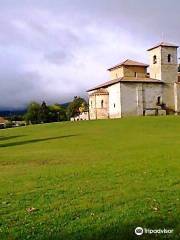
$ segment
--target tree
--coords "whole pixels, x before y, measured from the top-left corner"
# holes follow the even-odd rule
[[[58,104],[54,104],[54,105],[49,106],[49,114],[51,122],[66,121],[67,119],[66,115],[66,111],[64,107]]]
[[[47,103],[43,101],[40,107],[39,114],[40,121],[43,123],[48,123],[49,121],[49,109],[46,104]]]
[[[69,104],[67,108],[67,116],[69,120],[72,117],[78,116],[82,111],[82,110],[85,111],[87,110],[87,105],[88,107],[86,100],[80,97],[76,97],[78,96],[74,97],[74,100],[70,103]]]
[[[31,103],[30,103],[27,109],[27,112],[25,116],[25,119],[28,124],[30,123],[35,124],[40,123],[40,118],[39,114],[40,110],[40,106],[37,102],[33,102]]]
[[[27,109],[27,113],[25,115],[25,119],[27,123],[27,124],[32,123],[32,124],[45,123],[63,121],[67,121],[66,108],[58,104],[50,105],[52,106],[47,106],[45,102],[43,101],[41,105],[38,103],[34,102],[30,103]]]

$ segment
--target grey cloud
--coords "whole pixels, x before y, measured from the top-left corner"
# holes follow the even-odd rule
[[[73,54],[69,53],[68,55],[66,51],[59,50],[61,51],[58,51],[58,50],[53,52],[48,52],[44,57],[49,61],[54,64],[58,64],[59,65],[68,63],[66,62],[69,61],[73,60]]]
[[[38,80],[40,76],[38,74],[29,72],[25,73],[11,72],[11,74],[5,75],[6,79],[2,85],[1,84],[0,95],[1,96],[0,107],[1,109],[8,108],[12,109],[25,107],[26,104],[30,101],[36,100],[40,100],[41,98],[39,95],[40,86],[37,84],[37,80]]]
[[[137,1],[131,0],[101,0],[97,1],[69,0],[42,0],[8,0],[4,1],[0,0],[1,11],[0,16],[0,27],[1,31],[0,38],[0,108],[10,107],[13,108],[25,106],[29,101],[36,100],[38,101],[45,100],[49,102],[61,102],[68,101],[75,95],[81,95],[85,96],[85,91],[92,86],[108,79],[106,69],[110,66],[120,61],[124,58],[131,58],[143,61],[147,61],[147,55],[145,50],[153,44],[161,40],[163,34],[165,41],[180,43],[179,20],[179,11],[180,3],[178,0],[170,1],[158,0],[147,1],[141,0]]]

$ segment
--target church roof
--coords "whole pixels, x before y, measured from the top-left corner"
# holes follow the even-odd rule
[[[92,95],[99,95],[97,94],[102,95],[109,95],[109,92],[104,88],[99,88],[94,92],[93,91]]]
[[[95,90],[105,88],[103,87],[107,87],[120,82],[133,83],[151,83],[160,84],[164,84],[164,82],[160,80],[156,79],[149,78],[141,77],[143,78],[137,77],[139,78],[135,77],[124,77],[116,79],[103,83],[105,84],[103,84],[99,85],[93,88],[88,90],[87,92]]]
[[[180,47],[171,43],[163,42],[161,42],[152,47],[147,50],[148,51],[149,51],[161,46],[164,47],[171,47],[176,48]]]
[[[149,65],[139,62],[128,59],[124,61],[108,69],[108,71],[110,71],[121,66],[137,66],[144,67],[148,67]]]

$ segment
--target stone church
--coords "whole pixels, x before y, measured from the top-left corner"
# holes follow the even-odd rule
[[[168,43],[162,42],[147,50],[149,54],[149,65],[128,59],[108,69],[111,80],[95,87],[94,87],[87,91],[89,96],[89,119],[119,118],[127,116],[159,115],[174,114],[180,113],[180,75],[178,72],[178,67],[177,52],[178,46]]]

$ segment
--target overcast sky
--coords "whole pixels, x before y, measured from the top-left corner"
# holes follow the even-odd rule
[[[86,96],[86,90],[96,85],[109,80],[109,75],[106,69],[128,58],[141,61],[148,63],[148,61],[146,49],[163,40],[177,44],[180,44],[180,17],[179,13],[180,5],[180,0],[174,0],[169,1],[161,0],[153,0],[149,1],[141,0],[136,1],[134,0],[0,0],[0,108],[19,108],[24,107],[29,101],[40,101],[44,100],[50,103],[57,102],[61,103],[69,101],[76,95]]]

